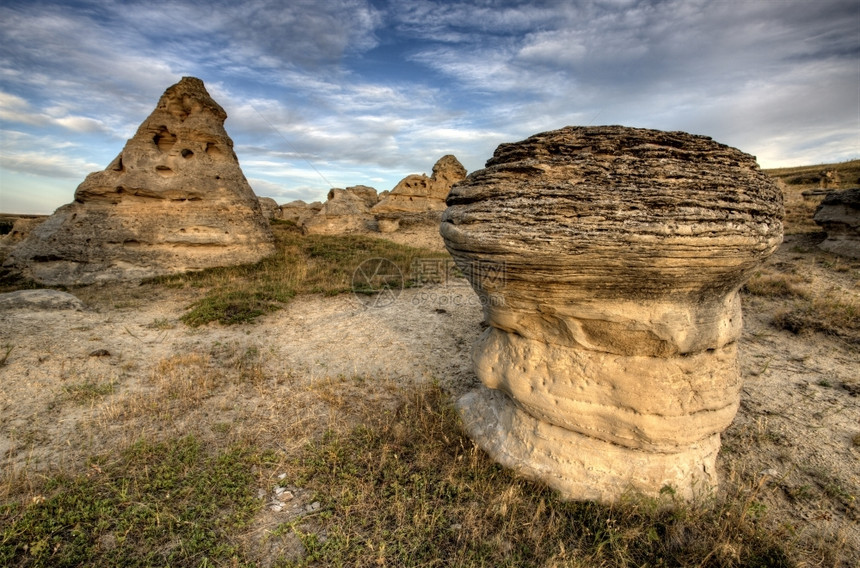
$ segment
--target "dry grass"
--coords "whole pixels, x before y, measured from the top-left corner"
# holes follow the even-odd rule
[[[304,545],[305,557],[285,556],[276,566],[793,566],[798,559],[836,557],[840,548],[809,545],[790,529],[769,521],[764,496],[770,489],[756,479],[738,475],[727,480],[724,493],[691,506],[674,500],[671,493],[656,501],[631,495],[615,506],[563,502],[549,489],[521,478],[492,462],[465,434],[446,394],[437,386],[406,387],[384,378],[357,376],[305,377],[266,370],[264,354],[250,346],[217,344],[208,351],[171,356],[159,362],[136,383],[130,379],[93,400],[94,415],[80,427],[99,433],[98,451],[82,464],[61,473],[28,471],[6,478],[0,515],[6,527],[0,552],[7,566],[73,564],[85,556],[91,566],[166,564],[175,566],[252,565],[260,560],[254,544],[242,536],[262,513],[263,502],[253,498],[257,488],[277,483],[276,473],[286,472],[284,483],[310,493],[322,507],[312,515],[289,518],[266,529],[271,535],[294,533]],[[134,515],[133,502],[159,514]],[[208,482],[226,486],[210,495]]]
[[[465,436],[445,394],[432,385],[402,398],[394,412],[366,417],[364,424],[348,432],[333,432],[309,446],[288,470],[288,479],[314,491],[323,508],[318,516],[292,522],[287,526],[299,536],[309,553],[296,566],[793,566],[801,556],[822,557],[826,554],[813,548],[800,553],[798,538],[789,528],[771,525],[762,498],[767,489],[763,480],[729,479],[726,490],[720,497],[707,497],[693,506],[675,501],[669,493],[659,500],[630,495],[615,505],[564,502],[544,486],[524,480],[495,464]]]
[[[760,297],[773,303],[774,326],[797,334],[822,333],[839,337],[852,344],[860,345],[860,298],[848,289],[822,283],[822,276],[826,271],[845,275],[845,281],[860,267],[860,263],[812,249],[812,256],[798,258],[796,262],[790,264],[769,262],[750,278],[743,288],[745,293]]]

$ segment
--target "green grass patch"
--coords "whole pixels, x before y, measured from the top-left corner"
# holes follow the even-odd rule
[[[117,385],[116,380],[102,381],[95,380],[87,378],[83,381],[63,386],[63,391],[68,399],[81,404],[91,402],[114,393]]]
[[[276,238],[277,253],[253,265],[215,268],[201,271],[149,279],[148,283],[171,288],[197,288],[205,290],[205,295],[190,306],[189,312],[182,317],[182,321],[193,327],[215,321],[225,324],[247,323],[264,314],[280,309],[297,294],[316,293],[335,295],[352,291],[353,274],[362,262],[375,258],[383,258],[392,262],[402,274],[404,286],[416,286],[417,280],[411,276],[416,259],[431,258],[446,259],[450,257],[445,253],[410,247],[371,237],[355,235],[303,235],[293,223],[273,221],[272,228]]]
[[[552,490],[519,477],[489,460],[464,434],[446,396],[435,386],[410,397],[397,411],[376,418],[344,435],[330,434],[313,445],[292,466],[288,479],[313,491],[323,507],[315,518],[295,521],[290,526],[307,548],[307,557],[291,566],[792,566],[792,536],[768,526],[766,509],[754,491],[690,505],[675,501],[670,491],[661,500],[631,496],[612,506],[586,502],[564,502]]]
[[[0,545],[0,566],[186,566],[239,565],[240,550],[229,537],[242,529],[261,505],[255,494],[252,467],[263,459],[246,449],[234,448],[215,455],[207,455],[193,436],[162,443],[139,442],[113,462],[109,455],[93,460],[87,474],[74,476],[61,474],[48,477],[23,500],[5,504],[0,509],[0,523],[3,527]]]

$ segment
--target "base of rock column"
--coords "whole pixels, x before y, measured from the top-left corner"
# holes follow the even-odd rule
[[[658,495],[668,486],[679,496],[687,500],[711,492],[717,485],[715,462],[720,445],[718,433],[676,453],[654,453],[632,449],[593,438],[538,420],[516,406],[508,396],[502,392],[481,387],[462,396],[456,404],[469,436],[496,461],[528,478],[542,482],[561,493],[563,499],[614,502],[625,493],[632,492],[652,496]]]

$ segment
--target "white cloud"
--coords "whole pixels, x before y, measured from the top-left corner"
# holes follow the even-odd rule
[[[755,2],[597,0],[577,2],[460,1],[406,0],[386,4],[367,0],[268,0],[192,2],[94,0],[68,4],[11,0],[0,6],[0,82],[0,117],[6,128],[29,133],[3,149],[6,166],[54,175],[88,164],[75,178],[92,171],[90,161],[109,161],[154,106],[163,90],[184,75],[199,76],[230,116],[226,124],[245,173],[274,197],[324,196],[329,185],[367,184],[387,190],[408,173],[427,172],[443,153],[454,153],[470,171],[482,166],[498,144],[569,124],[615,123],[703,133],[774,163],[791,156],[817,162],[859,156],[857,11],[842,0]]]
[[[48,177],[82,181],[87,173],[101,169],[98,165],[81,159],[72,158],[62,155],[47,155],[31,152],[9,153],[3,151],[0,155],[0,167],[15,172]]]

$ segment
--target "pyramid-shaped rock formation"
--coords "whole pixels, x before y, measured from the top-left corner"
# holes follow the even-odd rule
[[[233,149],[233,143],[223,127],[227,114],[210,96],[201,80],[188,76],[166,90],[156,107],[106,170],[89,174],[76,190],[74,202],[61,207],[12,251],[6,264],[34,279],[49,285],[72,285],[114,280],[128,280],[211,267],[255,262],[274,251],[273,236],[257,199],[242,172]]]

